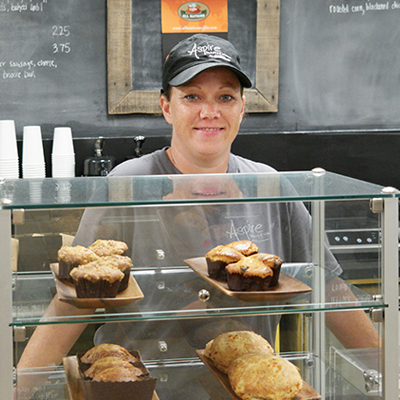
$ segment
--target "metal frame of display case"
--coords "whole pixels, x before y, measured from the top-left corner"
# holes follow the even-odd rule
[[[382,295],[375,297],[376,307],[372,307],[370,311],[373,320],[383,323],[382,399],[391,400],[398,397],[398,274],[398,191],[392,188],[385,188],[380,192],[375,187],[363,195],[353,196],[357,198],[370,200],[372,212],[381,213],[382,237]],[[11,265],[11,230],[13,214],[16,209],[65,208],[99,206],[89,201],[83,201],[78,204],[69,203],[59,204],[31,204],[16,201],[13,205],[13,200],[8,198],[1,186],[5,182],[0,180],[0,230],[1,234],[0,249],[0,272],[2,277],[0,281],[0,304],[2,304],[2,313],[0,319],[0,333],[2,340],[0,344],[2,359],[0,366],[0,386],[2,390],[2,397],[6,399],[12,398],[14,377],[13,364],[12,288],[13,284]],[[305,195],[298,196],[301,201],[312,200],[313,230],[313,237],[317,238],[313,245],[314,264],[319,265],[324,265],[324,243],[320,240],[324,235],[324,201],[340,199],[340,195],[324,193],[322,181],[325,177],[325,171],[314,171],[313,176],[318,184],[322,184],[322,192],[317,188],[315,194],[309,198]],[[323,326],[324,312],[316,311],[314,322],[313,339],[316,352],[322,354],[324,350],[324,332],[326,328]],[[313,295],[316,300],[323,298],[325,281],[323,274],[319,273],[316,278],[319,282]],[[117,199],[109,205],[144,205],[143,201],[139,202],[125,202]],[[83,187],[90,182],[90,178],[74,178],[72,182]],[[320,393],[325,393],[324,385],[316,388]],[[21,180],[13,183],[15,186],[27,184]],[[171,205],[182,204],[182,201],[170,201]],[[263,199],[262,194],[258,201],[273,201],[270,199]],[[261,173],[257,179],[263,178]],[[322,378],[316,380],[323,382]],[[350,193],[348,198],[353,198]]]

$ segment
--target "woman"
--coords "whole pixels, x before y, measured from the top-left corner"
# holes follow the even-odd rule
[[[275,172],[271,167],[236,156],[231,153],[231,146],[237,134],[244,115],[245,104],[244,87],[251,87],[250,80],[241,68],[239,55],[231,43],[221,38],[199,34],[182,41],[171,51],[164,65],[162,89],[160,99],[161,108],[165,119],[172,127],[171,146],[140,158],[127,161],[116,167],[110,176],[204,174]],[[206,245],[199,250],[205,254],[206,248],[212,246],[213,242],[242,239],[243,235],[256,241],[261,249],[280,255],[287,261],[303,261],[310,256],[309,243],[309,216],[303,205],[295,203],[285,204],[281,203],[270,206],[266,213],[258,208],[246,209],[244,221],[223,218],[228,224],[228,229],[221,229],[221,225],[215,226],[206,215],[208,229],[204,237]],[[18,368],[58,365],[86,326],[76,324],[64,325],[44,325],[37,328],[20,360]],[[346,347],[375,347],[379,345],[379,337],[362,310],[340,313],[326,313],[326,320],[329,327]],[[241,189],[236,182],[225,183],[210,191],[210,186],[191,188],[190,193],[180,190],[160,190],[160,195],[167,199],[175,196],[188,197],[196,195],[204,197],[238,195]],[[76,243],[90,245],[96,237],[92,218],[86,217],[77,235]],[[55,298],[47,311],[45,316],[86,313],[90,310],[79,310]],[[326,255],[331,263],[331,278],[327,284],[328,297],[330,287],[335,287],[337,297],[339,290],[349,296],[346,285],[340,285],[336,276],[341,270],[331,255]],[[249,212],[253,214],[255,221],[263,221],[256,231],[244,228]],[[156,242],[166,239],[164,234],[155,240],[153,231],[147,234]],[[269,335],[273,335],[277,320],[269,325]],[[23,383],[21,378],[18,386],[32,386],[32,381]],[[158,261],[147,259],[142,264],[153,265]],[[188,243],[186,249],[192,250],[190,239]],[[191,212],[195,214],[200,210],[195,208]],[[169,241],[174,247],[173,238]],[[275,227],[271,234],[271,226]],[[291,232],[290,239],[287,232]]]

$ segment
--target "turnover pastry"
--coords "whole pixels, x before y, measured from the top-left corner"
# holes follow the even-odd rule
[[[121,368],[125,368],[131,372],[139,376],[143,375],[143,371],[139,368],[135,366],[131,363],[119,357],[112,356],[108,356],[99,359],[92,364],[84,373],[85,377],[92,378],[98,373],[109,368],[117,367]]]
[[[81,358],[81,362],[89,364],[92,364],[99,359],[104,357],[111,356],[118,357],[130,362],[140,361],[127,350],[123,347],[115,344],[111,344],[105,343],[106,344],[101,344],[92,348],[85,353]]]
[[[234,392],[243,400],[292,400],[301,390],[303,385],[303,381],[297,368],[287,360],[279,356],[264,354],[257,354],[251,353],[242,356],[233,361],[230,366],[228,372],[229,381]]]
[[[212,361],[215,367],[224,373],[228,373],[228,369],[232,361],[238,357],[248,353],[273,354],[274,352],[272,347],[266,339],[252,331],[233,331],[231,332],[223,333],[208,343],[207,343],[204,354]]]

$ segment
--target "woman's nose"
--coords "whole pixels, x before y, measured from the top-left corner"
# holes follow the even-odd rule
[[[201,110],[201,115],[200,113],[201,118],[206,118],[211,119],[218,118],[220,115],[219,109],[215,103],[207,102],[208,103],[204,103]]]

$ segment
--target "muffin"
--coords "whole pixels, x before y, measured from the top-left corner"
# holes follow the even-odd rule
[[[104,262],[95,261],[90,263],[76,267],[72,270],[70,274],[73,280],[76,292],[78,298],[112,298],[116,297],[121,282],[125,275],[118,269],[111,265],[111,266]]]
[[[81,362],[88,364],[92,364],[98,360],[102,358],[111,356],[120,358],[127,361],[131,362],[135,362],[140,361],[140,359],[131,354],[128,350],[121,346],[116,344],[107,343],[103,343],[88,350],[84,354],[80,359]]]
[[[105,369],[99,372],[94,376],[92,380],[96,382],[124,382],[141,381],[141,378],[133,372],[123,367],[113,367]]]
[[[99,256],[89,249],[79,245],[77,246],[63,246],[59,249],[58,254],[58,261],[59,265],[58,274],[58,278],[61,279],[71,280],[70,277],[70,273],[73,268],[92,262],[99,259]]]
[[[121,282],[119,287],[118,292],[121,292],[127,288],[129,281],[130,273],[132,265],[133,266],[131,258],[126,256],[118,255],[113,255],[109,256],[101,257],[101,261],[106,263],[109,265],[119,269],[124,275],[124,277]]]
[[[207,344],[205,350],[205,356],[211,360],[216,368],[224,373],[228,373],[228,369],[233,360],[247,353],[273,354],[274,350],[266,339],[252,331],[233,331],[221,334]]]
[[[99,256],[102,257],[114,255],[123,255],[128,249],[127,244],[121,241],[111,240],[105,240],[99,239],[87,248],[92,251]]]
[[[287,360],[279,356],[267,354],[259,354],[251,353],[242,356],[234,360],[231,364],[228,371],[229,381],[234,392],[243,400],[251,400],[255,399],[264,400],[291,400],[300,392],[303,386],[303,381],[297,368]]]
[[[92,378],[98,373],[106,369],[116,367],[125,368],[139,377],[145,373],[139,367],[135,366],[130,362],[125,360],[122,358],[114,356],[108,356],[99,359],[92,364],[84,373],[84,376],[88,378]]]
[[[278,283],[281,263],[280,259],[278,257],[265,253],[259,253],[248,257],[245,257],[237,262],[226,266],[227,284],[229,289],[235,291],[265,291]]]
[[[222,245],[218,245],[207,253],[205,259],[206,257],[207,267],[208,273],[211,278],[221,281],[226,281],[226,273],[225,268],[228,264],[237,262],[245,256],[233,248]]]
[[[273,273],[269,286],[272,287],[277,285],[278,283],[281,269],[282,261],[278,256],[272,254],[266,253],[259,253],[251,256],[249,257],[259,260],[272,269]]]
[[[245,256],[249,256],[253,254],[258,253],[258,247],[252,241],[248,240],[241,240],[239,241],[235,241],[227,244],[226,246],[235,250],[239,252]]]

